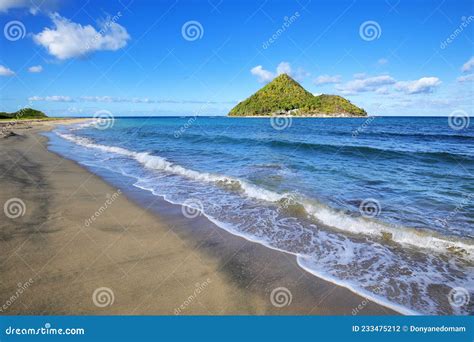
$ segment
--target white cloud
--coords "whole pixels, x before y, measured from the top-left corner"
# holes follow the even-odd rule
[[[290,74],[290,76],[291,76],[297,80],[300,81],[309,76],[310,76],[310,73],[305,71],[304,69],[300,68],[298,68],[298,69]]]
[[[80,101],[89,102],[111,103],[158,103],[158,101],[152,100],[148,98],[124,98],[120,97],[104,96],[81,96],[79,99]]]
[[[83,96],[79,98],[81,101],[90,102],[103,102],[107,103],[118,102],[124,102],[119,100],[118,98],[114,98],[110,96]]]
[[[423,77],[419,79],[411,81],[400,81],[395,84],[395,89],[405,92],[407,94],[431,93],[437,86],[441,84],[440,78],[435,77]]]
[[[31,73],[39,73],[43,71],[43,67],[40,65],[36,65],[38,66],[32,66],[28,68],[28,71]]]
[[[271,72],[267,70],[263,69],[264,68],[260,65],[258,65],[251,69],[251,74],[255,76],[257,76],[259,82],[264,83],[270,82],[274,77],[274,74]]]
[[[0,12],[8,12],[9,10],[16,9],[28,8],[29,12],[32,14],[36,14],[40,11],[50,11],[54,8],[59,4],[59,0],[43,0],[39,1],[31,0],[0,0]]]
[[[10,69],[2,65],[0,65],[0,76],[12,76],[16,74]]]
[[[290,76],[299,81],[303,79],[308,76],[309,76],[309,73],[304,70],[305,69],[299,68],[297,70],[293,70],[290,64],[291,63],[285,62],[284,61],[280,63],[279,64],[276,69],[276,73],[277,75],[286,74]]]
[[[458,77],[457,80],[457,81],[462,83],[463,82],[469,82],[474,81],[474,74],[469,74],[467,75]]]
[[[383,86],[394,84],[396,81],[391,76],[387,75],[383,75],[371,77],[365,77],[367,75],[357,74],[353,76],[357,78],[356,79],[339,86],[336,86],[336,88],[344,93],[349,94],[364,92],[377,91]]]
[[[468,72],[472,70],[474,66],[474,56],[473,56],[465,63],[463,65],[461,69],[464,72]]]
[[[388,62],[388,59],[384,58],[382,58],[378,60],[377,63],[379,65],[384,65],[388,64],[389,60]]]
[[[383,86],[384,87],[381,87],[375,90],[375,93],[378,94],[384,95],[389,94],[389,91],[387,87]]]
[[[34,8],[37,6],[34,6],[32,2],[28,0],[2,0],[0,3],[0,12],[6,12],[12,9],[17,9],[26,7],[30,7]]]
[[[276,71],[277,75],[285,74],[290,75],[292,74],[292,69],[290,63],[286,62],[281,62],[277,67]]]
[[[340,83],[341,81],[341,76],[339,75],[332,75],[334,76],[328,75],[320,75],[315,79],[313,83],[317,85],[328,84]]]
[[[130,37],[126,29],[112,20],[102,23],[99,31],[90,25],[81,26],[83,25],[71,21],[63,17],[56,13],[50,15],[55,28],[46,28],[41,32],[33,36],[33,41],[47,49],[50,54],[61,60],[77,57],[85,56],[96,51],[107,50],[115,51],[125,46]]]
[[[353,75],[353,78],[356,79],[362,79],[367,78],[367,74],[365,73],[357,73]]]
[[[176,100],[158,99],[140,98],[136,97],[130,98],[124,97],[102,96],[85,96],[75,97],[67,96],[56,95],[52,96],[47,96],[43,97],[39,96],[33,96],[28,98],[29,101],[38,101],[61,102],[80,102],[103,103],[129,103],[152,104],[160,103],[175,104],[207,104],[205,105],[214,104],[234,104],[238,102],[234,101],[223,101],[225,102],[198,100]]]
[[[251,74],[257,77],[259,82],[264,83],[270,82],[275,76],[283,74],[287,74],[297,80],[301,80],[310,75],[303,68],[299,68],[295,71],[288,62],[283,61],[278,64],[275,73],[265,69],[260,65],[256,66],[251,69]]]
[[[28,100],[31,101],[38,101],[57,102],[74,102],[74,99],[69,96],[52,95],[54,96],[49,96],[43,97],[37,96],[29,97]]]

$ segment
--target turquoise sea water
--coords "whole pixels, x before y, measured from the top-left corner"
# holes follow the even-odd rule
[[[114,173],[133,180],[134,186],[176,204],[186,204],[192,217],[197,209],[222,228],[232,233],[296,256],[300,266],[309,272],[343,286],[403,313],[449,314],[472,314],[474,291],[474,128],[455,129],[443,118],[284,119],[275,122],[269,119],[241,118],[190,117],[184,118],[117,118],[112,122],[61,127],[49,134],[51,149],[86,166],[92,167],[102,173]]]

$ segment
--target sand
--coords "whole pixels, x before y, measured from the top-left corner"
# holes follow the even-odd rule
[[[202,216],[192,219],[184,217],[179,206],[168,204],[159,197],[118,189],[74,162],[61,157],[47,150],[47,138],[39,134],[62,121],[34,122],[7,128],[15,133],[0,140],[0,314],[19,315],[145,315],[239,315],[243,314],[258,315],[352,315],[356,310],[358,315],[395,314],[391,310],[366,300],[346,289],[318,278],[302,270],[297,264],[294,256],[273,250],[233,235],[219,228]],[[4,210],[4,204],[10,204],[10,211]],[[20,211],[13,211],[16,202]]]

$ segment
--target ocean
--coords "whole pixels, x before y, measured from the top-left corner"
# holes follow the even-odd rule
[[[468,299],[474,296],[474,128],[456,127],[445,118],[422,117],[316,118],[270,119],[258,118],[191,117],[168,117],[164,118],[117,118],[113,121],[63,126],[48,133],[50,149],[103,175],[112,173],[125,178],[141,191],[151,193],[171,203],[184,205],[183,214],[191,217],[202,214],[226,231],[274,249],[294,255],[299,265],[308,272],[345,287],[370,299],[406,314],[473,314],[474,310]]]

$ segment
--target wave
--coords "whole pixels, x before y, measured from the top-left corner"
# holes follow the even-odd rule
[[[474,156],[468,154],[439,151],[425,151],[413,150],[391,149],[387,149],[364,145],[328,144],[299,142],[280,140],[273,140],[266,142],[273,147],[288,147],[296,149],[308,150],[327,151],[331,153],[335,152],[345,154],[355,153],[359,157],[361,152],[367,155],[380,155],[397,157],[402,156],[407,156],[412,157],[417,156],[436,157],[438,160],[443,159],[447,161],[453,162],[452,157],[456,157],[474,161]]]
[[[211,182],[224,187],[238,189],[242,191],[247,197],[273,202],[275,202],[283,198],[284,196],[268,190],[261,188],[249,183],[236,178],[192,170],[170,162],[161,157],[153,155],[147,152],[137,152],[128,150],[120,147],[99,144],[92,142],[89,138],[81,137],[75,135],[56,132],[58,136],[82,146],[100,150],[104,152],[109,152],[133,158],[145,167],[178,175],[198,181],[207,182]]]
[[[260,138],[232,137],[227,135],[212,136],[212,142],[219,144],[233,144],[237,143],[244,144],[253,145],[257,144],[277,148],[287,148],[295,150],[316,150],[320,152],[327,152],[332,153],[337,152],[343,154],[356,154],[360,157],[360,153],[379,155],[399,157],[400,156],[416,156],[435,157],[439,160],[441,159],[450,162],[456,162],[452,157],[462,158],[467,160],[474,161],[474,155],[470,154],[441,151],[413,150],[395,149],[382,148],[365,145],[320,143],[316,143],[287,140],[280,140]],[[188,139],[196,143],[207,142],[210,137],[206,135],[187,133],[180,136],[180,139]],[[388,134],[404,136],[410,134],[386,133],[380,133],[381,135]],[[169,138],[176,139],[172,134],[166,135],[160,134]],[[474,137],[455,135],[457,136],[467,138],[474,140]],[[340,133],[344,136],[350,137],[350,133]],[[145,136],[153,134],[151,133],[142,133]],[[429,135],[419,134],[421,136],[433,136]],[[379,135],[379,133],[373,133],[371,134]],[[452,136],[450,135],[440,135],[443,136]],[[413,136],[417,136],[417,134],[413,134]]]
[[[381,132],[363,132],[363,135],[378,136],[410,137],[425,139],[432,139],[438,141],[442,139],[451,140],[459,140],[474,141],[474,136],[465,135],[459,134],[441,134],[419,133],[403,133],[387,132],[383,131]]]
[[[87,138],[71,134],[56,132],[58,136],[81,146],[99,150],[103,152],[112,153],[132,158],[147,168],[166,172],[173,175],[177,175],[201,182],[211,183],[231,191],[237,191],[246,197],[269,203],[278,206],[292,215],[300,216],[308,216],[324,226],[328,228],[358,236],[367,236],[384,241],[392,241],[404,246],[411,246],[419,248],[434,250],[444,253],[449,252],[460,253],[470,258],[474,256],[474,245],[460,238],[440,235],[428,229],[420,230],[402,226],[392,225],[369,218],[351,216],[351,215],[334,209],[315,200],[302,197],[297,194],[286,193],[282,194],[263,188],[237,178],[216,174],[191,170],[160,157],[146,152],[136,152],[120,147],[98,144]]]

